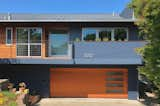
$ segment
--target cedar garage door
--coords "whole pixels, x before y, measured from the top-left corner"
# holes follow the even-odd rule
[[[126,69],[115,69],[95,68],[51,68],[50,71],[50,93],[51,97],[65,97],[69,98],[73,97],[78,98],[128,98],[128,93],[127,95],[128,89],[128,70]]]

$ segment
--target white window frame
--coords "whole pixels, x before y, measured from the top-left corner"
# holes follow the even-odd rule
[[[6,27],[6,44],[7,46],[11,46],[13,42],[13,28],[11,27]],[[8,40],[8,30],[11,30],[11,43],[9,45]]]
[[[114,39],[115,33],[115,29],[121,29],[121,28],[126,30],[127,34],[126,40],[128,41],[129,39],[129,31],[128,27],[84,27],[86,28],[82,28],[82,34],[81,41],[87,42],[84,40],[85,35],[83,35],[83,31],[86,29],[94,29],[96,32],[96,39],[99,38],[99,31],[104,30],[110,30],[111,32],[111,38],[110,43],[112,41],[116,41]],[[94,42],[94,41],[93,40],[93,42]]]
[[[20,58],[20,57],[24,58],[24,57],[28,58],[32,57],[36,58],[36,57],[40,58],[38,57],[42,57],[42,41],[43,37],[42,39],[43,35],[43,28],[41,27],[17,27],[16,30],[16,57]],[[30,43],[30,29],[41,29],[41,43]],[[17,29],[27,29],[28,31],[28,43],[17,43]],[[18,56],[17,53],[17,45],[27,45],[28,47],[28,56]],[[30,48],[31,50],[30,46],[32,45],[40,45],[41,47],[41,52],[40,56],[31,56],[30,53]]]

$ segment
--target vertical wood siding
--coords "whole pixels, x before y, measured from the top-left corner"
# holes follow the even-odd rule
[[[16,42],[16,38],[15,33],[16,35],[15,27],[11,27],[13,28],[13,36],[12,40],[13,38],[12,45],[6,45],[6,27],[4,27],[0,26],[0,58],[15,58],[16,56],[16,45],[15,40]]]
[[[50,72],[50,91],[51,97],[73,97],[78,98],[76,97],[91,98],[128,98],[128,70],[126,69],[115,69],[95,68],[58,68],[52,69],[51,67]],[[114,75],[110,75],[106,74],[109,72],[114,73]],[[115,80],[107,80],[108,78],[117,79],[119,80]],[[120,84],[122,84],[122,86],[117,86],[117,85],[117,83]],[[116,85],[116,86],[108,86],[108,84],[115,85]],[[117,76],[117,72],[121,74]],[[119,79],[120,78],[123,80],[120,80]],[[119,91],[120,89],[120,92],[116,92]]]

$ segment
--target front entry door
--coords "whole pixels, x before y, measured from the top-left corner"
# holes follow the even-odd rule
[[[68,56],[69,52],[68,53],[69,49],[68,51],[69,48],[68,47],[69,37],[67,33],[66,34],[64,33],[51,33],[49,36],[49,56]]]

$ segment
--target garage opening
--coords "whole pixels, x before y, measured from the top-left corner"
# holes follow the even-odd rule
[[[51,97],[62,98],[128,98],[128,70],[126,69],[116,69],[96,68],[51,68],[50,71],[50,93]]]

